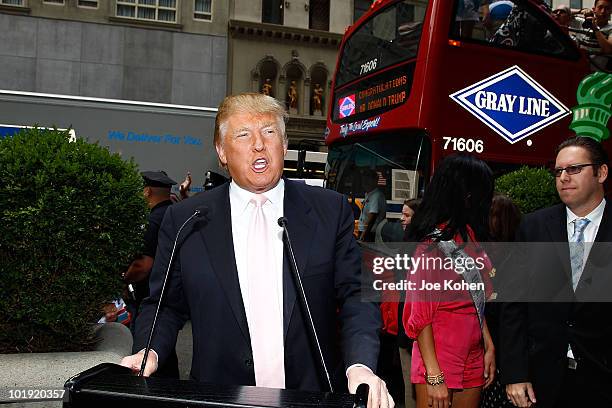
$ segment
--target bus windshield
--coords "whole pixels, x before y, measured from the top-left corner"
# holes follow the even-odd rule
[[[405,0],[393,4],[375,15],[369,20],[362,24],[345,43],[337,72],[335,87],[339,87],[364,75],[416,57],[421,36],[422,25],[429,0]]]
[[[384,191],[387,201],[401,205],[405,199],[416,198],[424,187],[424,182],[429,178],[428,173],[431,154],[431,148],[429,139],[424,132],[416,134],[385,134],[366,141],[342,144],[338,143],[331,146],[328,155],[327,180],[327,187],[345,194],[353,198],[364,197],[366,192],[362,182],[362,175],[366,169],[371,169],[376,171],[378,175],[378,186]]]

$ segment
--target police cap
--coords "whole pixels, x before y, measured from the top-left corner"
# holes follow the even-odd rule
[[[171,186],[177,184],[177,182],[168,177],[166,171],[145,171],[141,173],[144,180],[145,186],[156,187],[160,187],[171,188]]]

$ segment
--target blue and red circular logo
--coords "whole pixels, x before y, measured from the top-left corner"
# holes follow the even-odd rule
[[[355,112],[355,94],[351,94],[339,100],[339,118],[345,118],[354,114]]]

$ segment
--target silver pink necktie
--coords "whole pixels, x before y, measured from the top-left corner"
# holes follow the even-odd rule
[[[275,261],[272,250],[271,236],[263,208],[264,204],[269,200],[263,194],[257,194],[250,200],[254,207],[252,212],[248,234],[247,249],[247,261],[249,300],[249,329],[253,354],[255,377],[257,386],[273,388],[285,388],[285,383],[282,307],[279,303],[278,289],[278,278],[275,274]]]

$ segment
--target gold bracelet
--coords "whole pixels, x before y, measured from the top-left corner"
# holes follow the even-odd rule
[[[425,380],[427,384],[434,386],[440,385],[445,383],[444,373],[440,372],[439,374],[435,375],[429,375],[425,372]]]

